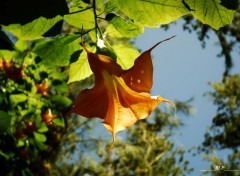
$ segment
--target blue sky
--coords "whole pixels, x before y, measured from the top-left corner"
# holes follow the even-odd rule
[[[212,104],[210,97],[202,95],[205,93],[212,90],[211,86],[207,83],[211,81],[221,81],[224,70],[224,58],[215,56],[220,52],[221,47],[217,46],[217,38],[212,31],[207,42],[206,48],[203,49],[195,33],[191,34],[182,30],[181,21],[176,25],[171,25],[170,29],[166,31],[163,29],[145,29],[145,32],[136,39],[135,46],[143,51],[147,50],[157,42],[175,35],[178,35],[169,41],[163,43],[153,50],[152,52],[154,67],[154,82],[152,91],[152,95],[160,95],[167,99],[185,101],[193,97],[195,101],[191,102],[195,109],[193,115],[189,117],[179,116],[180,119],[185,123],[184,127],[179,128],[178,133],[173,139],[176,144],[178,144],[186,149],[200,145],[204,139],[204,134],[208,126],[211,126],[211,118],[216,114],[216,107]],[[199,175],[201,174],[200,170],[209,169],[210,164],[202,159],[203,155],[198,155],[194,157],[190,154],[186,154],[186,159],[190,160],[190,166],[196,170],[191,175]],[[219,158],[228,158],[225,152],[215,152]],[[232,70],[239,73],[240,61],[236,62],[235,58],[235,67]],[[238,53],[234,53],[236,59]]]

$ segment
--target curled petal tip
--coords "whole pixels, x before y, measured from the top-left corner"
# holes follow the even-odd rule
[[[174,110],[175,114],[174,112],[175,115],[173,116],[177,117],[176,110],[176,106],[172,101],[165,99],[161,100],[164,102],[166,102],[170,104],[173,106]]]

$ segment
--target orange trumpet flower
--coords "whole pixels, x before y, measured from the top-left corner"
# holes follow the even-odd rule
[[[174,37],[174,36],[158,43],[151,48],[140,55],[134,62],[134,66],[127,70],[123,70],[120,66],[109,57],[101,54],[95,54],[87,50],[83,42],[83,47],[87,53],[90,67],[95,76],[95,86],[91,89],[86,89],[80,92],[71,109],[70,112],[74,112],[87,118],[92,118],[97,117],[103,119],[103,124],[112,134],[114,143],[116,133],[133,125],[137,121],[148,117],[155,108],[162,102],[166,102],[170,103],[174,106],[172,102],[160,96],[151,96],[150,92],[153,82],[153,66],[150,54],[155,47],[161,43]]]

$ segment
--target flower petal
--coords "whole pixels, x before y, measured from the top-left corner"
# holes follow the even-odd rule
[[[168,40],[176,36],[173,36],[171,37],[159,42],[149,49],[141,54],[135,61],[134,64],[134,66],[128,70],[126,70],[122,76],[127,85],[133,90],[137,91],[138,92],[146,92],[150,93],[151,87],[152,89],[153,79],[153,66],[152,62],[151,55],[150,56],[152,50],[161,43]]]
[[[150,90],[152,86],[153,67],[150,54],[152,49],[162,42],[171,39],[172,37],[158,43],[138,57],[135,61],[133,67],[128,70],[122,70],[121,66],[116,63],[108,56],[92,53],[88,51],[83,42],[83,47],[86,51],[88,55],[88,60],[91,68],[95,76],[95,86],[91,89],[86,89],[80,92],[70,111],[86,117],[88,118],[97,117],[104,119],[103,124],[112,134],[114,143],[116,133],[129,127],[134,124],[138,120],[143,119],[149,116],[154,109],[162,102],[168,102],[174,105],[171,101],[165,99],[159,96],[150,96]]]
[[[121,77],[119,77],[105,73],[103,74],[106,82],[105,84],[108,88],[109,92],[109,107],[108,112],[103,122],[104,126],[111,132],[113,136],[114,141],[116,133],[125,129],[131,126],[138,120],[148,117],[151,113],[157,106],[160,103],[165,100],[159,96],[153,97],[148,93],[142,92],[144,93],[139,93],[129,88]]]

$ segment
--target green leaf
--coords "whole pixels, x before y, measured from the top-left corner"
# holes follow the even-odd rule
[[[95,28],[95,23],[93,11],[90,9],[87,10],[75,7],[74,7],[70,9],[70,13],[72,13],[74,14],[65,15],[64,18],[64,20],[68,22],[69,24],[81,29],[83,27],[85,29],[91,29]],[[78,12],[76,13],[75,13],[73,12]],[[81,11],[79,12],[76,11]]]
[[[64,93],[65,93],[69,91],[68,86],[66,82],[61,82],[61,84],[57,84],[57,85],[52,84],[52,87],[58,91]]]
[[[16,146],[19,147],[23,147],[25,144],[25,139],[19,139],[17,142]]]
[[[104,5],[104,9],[106,13],[113,12],[118,10],[120,6],[119,5],[119,0],[108,0]]]
[[[106,33],[111,36],[117,38],[123,38],[124,36],[112,25],[114,24],[109,24],[106,29]]]
[[[55,118],[54,120],[53,118],[53,123],[58,126],[63,127],[65,127],[65,123],[63,118]]]
[[[8,160],[10,158],[9,154],[7,154],[4,152],[0,150],[0,156],[1,156]]]
[[[7,113],[1,110],[0,111],[0,132],[6,131],[9,127],[11,123],[12,116],[11,116]]]
[[[11,94],[10,96],[10,100],[13,104],[17,105],[16,104],[26,101],[28,97],[26,96],[28,95],[22,94]]]
[[[38,132],[43,133],[48,131],[48,128],[46,124],[41,124],[40,128],[38,128]]]
[[[71,59],[74,57],[78,57],[78,55],[76,56],[75,55],[81,48],[81,46],[79,44],[79,40],[77,40],[79,37],[79,35],[68,35],[70,36],[58,37],[54,39],[47,40],[37,43],[33,50],[33,52],[34,52],[40,56],[44,62],[50,65],[65,66],[69,64]]]
[[[230,24],[231,24],[234,16],[235,11],[234,10],[230,10],[221,5],[220,6],[221,0],[210,0],[212,1],[206,0],[186,0],[186,1],[191,8],[192,9],[196,10],[191,12],[195,18],[196,18],[202,22],[202,23],[210,25],[212,28],[216,29],[216,30],[225,25]]]
[[[35,139],[35,143],[37,147],[41,150],[46,150],[46,146],[43,142],[36,140]]]
[[[35,140],[41,142],[46,142],[47,139],[45,135],[40,133],[34,132],[33,132]]]
[[[15,45],[18,50],[22,52],[23,52],[28,49],[28,45],[27,41],[23,40],[18,40]]]
[[[55,95],[52,97],[52,101],[59,105],[64,107],[68,107],[71,106],[72,102],[72,100],[64,96],[59,95]]]
[[[145,26],[152,27],[159,27],[159,25],[163,24],[167,24],[180,18],[180,17],[189,13],[188,9],[184,6],[180,0],[179,1],[173,0],[121,0],[120,2],[119,0],[120,6],[120,10],[130,18],[140,23]]]
[[[49,19],[42,17],[40,17],[24,25],[18,24],[12,24],[5,26],[6,25],[2,25],[4,30],[5,30],[12,33],[20,39],[23,40],[31,40],[43,38],[42,35],[48,31],[51,28],[58,22],[63,19],[62,18],[61,16],[56,16],[56,17]]]
[[[13,51],[7,50],[0,50],[0,57],[3,58],[5,59],[3,60],[10,61],[18,56],[18,52],[14,50]]]
[[[136,58],[140,55],[139,51],[134,48],[121,44],[119,45],[115,45],[114,44],[113,49],[116,53],[117,55],[117,63],[124,69],[128,69],[132,67]]]
[[[134,22],[130,20],[126,20],[123,18],[119,16],[116,16],[112,18],[110,22],[112,22],[111,23],[117,32],[118,31],[121,35],[122,37],[131,38],[133,38],[144,32],[144,28],[141,24]],[[108,33],[111,37],[111,30],[110,32],[108,28]]]
[[[72,1],[75,5],[79,7],[85,8],[90,5],[86,3],[81,0],[72,0]]]
[[[78,60],[75,62],[70,64],[69,73],[69,78],[68,83],[69,83],[82,80],[88,77],[92,74],[92,72],[89,65],[87,57],[87,53],[84,51],[83,51],[80,56]],[[93,52],[97,49],[95,48],[88,48],[90,52],[91,51]]]

